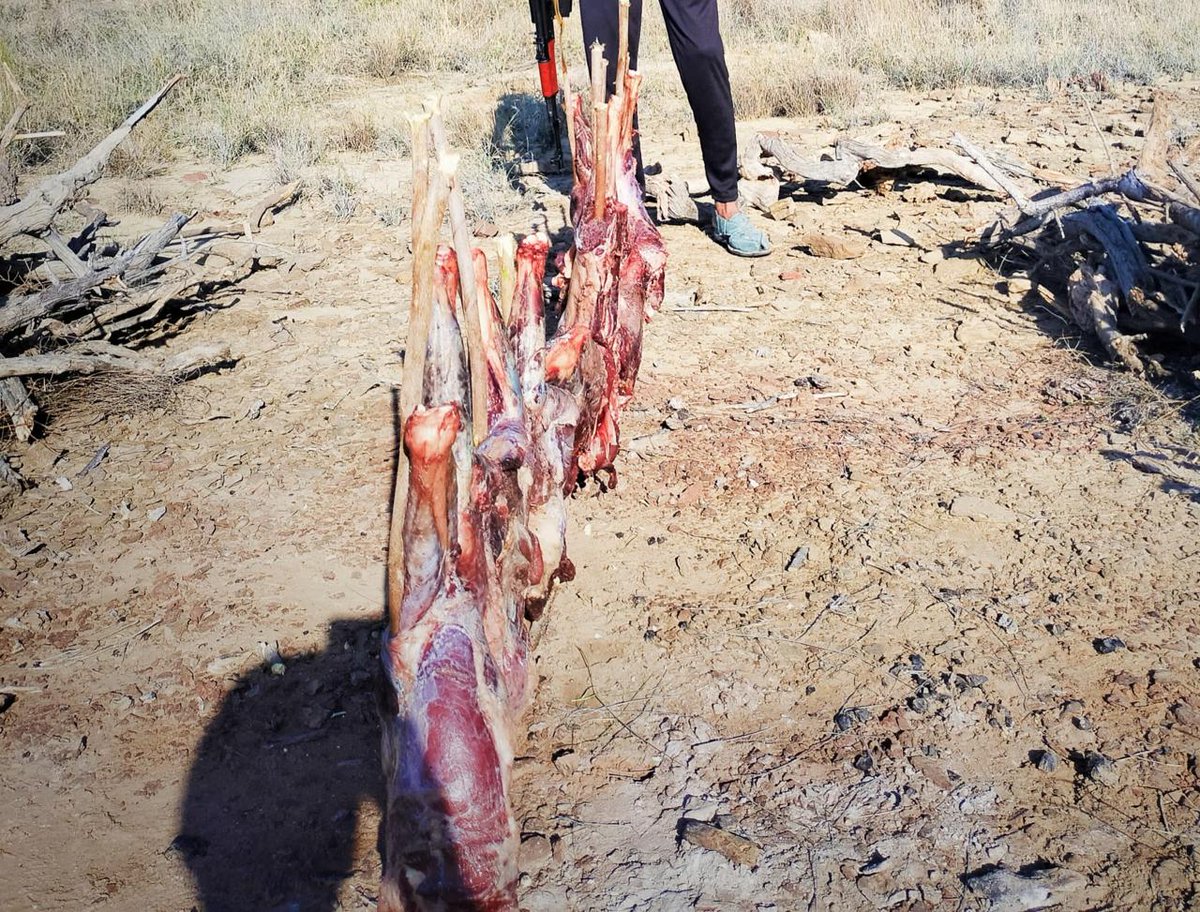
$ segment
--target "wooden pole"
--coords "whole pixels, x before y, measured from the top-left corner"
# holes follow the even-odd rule
[[[605,215],[609,183],[608,165],[610,156],[608,146],[608,103],[601,103],[593,106],[594,186],[594,214],[596,219],[603,219]]]
[[[596,41],[591,50],[592,128],[594,199],[593,211],[596,218],[603,218],[606,210],[609,178],[608,171],[608,111],[606,83],[607,60],[604,55],[604,46]]]
[[[623,93],[626,75],[629,71],[629,28],[630,0],[620,0],[618,8],[618,52],[615,85],[615,93]]]
[[[503,234],[497,240],[499,281],[500,296],[499,305],[502,317],[506,325],[510,318],[512,304],[515,296],[516,276],[516,242],[514,236],[510,234]]]
[[[412,267],[412,294],[404,363],[399,398],[397,467],[390,524],[387,569],[387,592],[389,633],[393,636],[399,635],[404,583],[404,552],[403,529],[409,491],[409,466],[403,443],[404,425],[422,399],[427,344],[433,303],[437,246],[447,198],[447,185],[430,173],[429,150],[429,132],[430,114],[414,116],[413,167],[414,214],[412,221],[413,262]]]
[[[468,365],[471,387],[471,420],[473,444],[477,447],[487,435],[488,427],[487,402],[487,369],[470,236],[462,192],[457,179],[459,156],[448,149],[444,128],[440,112],[435,112],[431,124],[431,133],[442,179],[448,190],[450,227],[460,275],[460,293],[464,309]]]

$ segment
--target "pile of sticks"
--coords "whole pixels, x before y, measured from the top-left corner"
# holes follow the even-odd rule
[[[1171,113],[1166,95],[1157,97],[1142,155],[1133,168],[1072,186],[1069,177],[988,152],[958,133],[947,148],[892,149],[849,138],[840,139],[830,155],[809,156],[778,134],[759,134],[740,160],[743,198],[769,212],[787,183],[795,182],[833,191],[895,172],[914,171],[960,180],[990,194],[1010,199],[1013,205],[980,233],[978,251],[1001,262],[1005,271],[1022,271],[1033,281],[1060,294],[1069,303],[1067,314],[1084,332],[1094,336],[1113,359],[1141,377],[1166,375],[1161,353],[1195,355],[1200,342],[1200,184],[1180,161],[1170,159]],[[661,216],[693,221],[697,207],[680,187],[665,181],[658,196]]]
[[[1169,374],[1160,355],[1167,352],[1194,357],[1200,342],[1200,186],[1178,161],[1153,162],[1155,144],[1151,135],[1139,163],[1122,173],[1078,184],[1068,189],[1042,187],[1028,193],[993,163],[987,153],[965,138],[956,134],[953,142],[994,178],[1014,204],[983,231],[979,245],[984,252],[997,252],[1008,264],[1019,263],[1029,278],[1066,294],[1071,319],[1084,331],[1095,336],[1112,358],[1140,377],[1159,377]],[[1180,184],[1176,191],[1151,178],[1170,172]],[[1169,120],[1156,111],[1151,121],[1160,125]]]
[[[9,199],[0,211],[0,415],[7,416],[19,441],[26,441],[36,432],[39,410],[23,378],[113,370],[156,373],[181,378],[232,360],[227,346],[205,345],[166,357],[135,350],[172,334],[183,315],[209,304],[213,293],[236,283],[258,267],[278,262],[251,237],[276,210],[298,198],[298,184],[271,193],[242,225],[192,226],[195,214],[175,213],[155,230],[124,245],[112,241],[103,230],[116,224],[106,213],[79,200],[80,194],[102,176],[110,156],[183,78],[174,76],[106,137],[68,169],[38,181],[18,197],[8,149],[18,138],[17,125],[27,108],[16,81],[5,68],[16,104],[0,138],[1,188]],[[71,232],[61,226],[67,221],[84,224]]]

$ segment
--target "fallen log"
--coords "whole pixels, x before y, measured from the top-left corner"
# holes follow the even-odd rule
[[[1137,352],[1134,338],[1123,335],[1118,328],[1118,316],[1119,302],[1114,284],[1101,274],[1095,273],[1085,262],[1070,279],[1070,301],[1072,316],[1079,327],[1096,335],[1106,351],[1138,376],[1145,376],[1146,368]]]
[[[47,229],[63,207],[74,198],[79,191],[99,178],[108,159],[141,120],[145,118],[184,77],[178,74],[169,80],[118,127],[68,170],[44,180],[17,202],[0,209],[0,246],[20,234],[39,235]]]
[[[939,174],[958,177],[968,183],[993,192],[1003,192],[1002,186],[983,169],[966,158],[944,149],[928,148],[918,148],[910,150],[892,150],[858,140],[844,139],[838,142],[837,149],[839,154],[857,159],[860,163],[891,171],[910,169],[929,170]]]
[[[149,372],[176,378],[188,377],[204,370],[235,361],[227,345],[216,344],[202,345],[165,357],[156,357],[104,342],[87,342],[46,354],[14,356],[0,359],[0,379],[40,375],[51,376],[66,374],[90,374],[107,369]]]
[[[828,160],[806,157],[785,140],[776,134],[758,134],[755,139],[763,153],[774,158],[786,173],[801,181],[828,185],[835,188],[848,187],[858,176],[862,167],[861,160],[851,157]]]

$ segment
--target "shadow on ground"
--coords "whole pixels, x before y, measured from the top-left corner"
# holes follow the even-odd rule
[[[308,656],[288,657],[282,677],[262,668],[240,677],[196,749],[183,804],[179,833],[172,846],[185,861],[195,879],[201,909],[210,912],[251,909],[296,912],[325,912],[336,908],[340,882],[366,864],[378,865],[375,846],[354,846],[358,819],[365,812],[377,818],[383,800],[375,687],[380,625],[376,619],[334,621],[324,649]]]

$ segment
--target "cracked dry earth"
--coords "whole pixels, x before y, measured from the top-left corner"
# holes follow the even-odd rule
[[[665,308],[649,327],[638,396],[627,418],[619,487],[575,496],[569,542],[579,576],[561,590],[538,636],[538,693],[515,769],[513,794],[522,831],[522,907],[539,910],[985,910],[991,901],[963,881],[992,864],[1036,874],[1000,884],[994,908],[1179,910],[1197,907],[1200,513],[1194,431],[1173,413],[1144,424],[1127,418],[1131,381],[1100,365],[1037,289],[940,248],[971,237],[1002,202],[960,185],[914,178],[819,198],[801,195],[769,228],[778,251],[765,262],[727,259],[693,226],[665,227],[671,259]],[[312,199],[281,215],[266,236],[284,259],[188,326],[185,341],[232,340],[241,358],[236,367],[186,383],[170,406],[121,417],[78,403],[17,461],[36,486],[7,507],[0,553],[0,693],[0,909],[373,909],[380,791],[373,697],[392,459],[391,390],[399,375],[407,295],[407,225],[387,229],[366,204],[339,225]],[[1107,165],[1078,99],[966,90],[935,97],[883,96],[884,121],[857,134],[888,141],[947,138],[956,128],[1033,163],[1082,177]],[[192,164],[155,184],[169,205],[239,210],[268,188],[267,168],[255,165],[197,180]],[[1120,158],[1137,152],[1150,94],[1130,88],[1091,100],[1105,143]],[[407,162],[347,153],[339,163],[368,193],[407,195]],[[646,153],[673,173],[698,176],[695,149],[646,124]],[[500,227],[523,231],[537,206],[561,226],[563,197],[530,178],[525,207]],[[807,231],[866,243],[858,259],[814,258],[796,247]],[[801,146],[823,148],[837,131],[817,121],[744,125],[788,129]],[[874,238],[890,221],[918,231],[920,247],[889,246]],[[106,442],[109,456],[85,477],[75,475]]]

